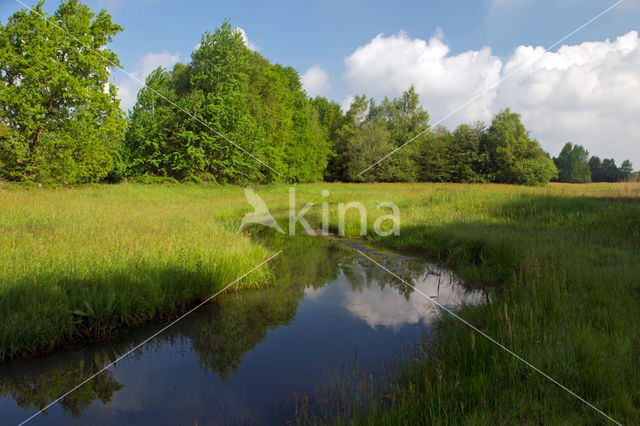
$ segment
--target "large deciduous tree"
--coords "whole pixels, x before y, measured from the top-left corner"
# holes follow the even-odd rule
[[[126,123],[119,105],[116,89],[109,81],[110,68],[118,64],[118,56],[106,46],[114,35],[122,30],[104,10],[96,14],[78,0],[64,0],[52,16],[45,16],[42,1],[35,5],[32,10],[20,10],[10,17],[5,25],[0,26],[0,123],[5,130],[0,137],[0,172],[6,179],[69,183],[97,181],[105,177],[113,167],[113,159],[122,139]]]
[[[558,181],[572,183],[586,183],[591,182],[592,178],[589,163],[589,154],[587,150],[580,145],[575,145],[569,142],[563,148],[558,157],[554,159],[555,164],[558,169]]]
[[[292,68],[272,64],[258,53],[250,50],[244,43],[241,34],[226,21],[213,33],[205,33],[189,64],[177,64],[171,72],[161,69],[155,71],[147,78],[146,87],[140,91],[137,103],[133,109],[125,142],[130,174],[150,174],[173,177],[180,180],[201,179],[235,183],[284,181],[293,182],[321,181],[326,166],[329,149],[326,130],[320,125],[318,113],[302,88],[298,73]]]
[[[536,140],[532,139],[522,123],[519,115],[506,109],[495,116],[484,140],[484,148],[488,156],[488,175],[490,180],[497,183],[507,183],[531,185],[546,184],[557,175],[557,169],[548,154],[543,151],[540,145]]]

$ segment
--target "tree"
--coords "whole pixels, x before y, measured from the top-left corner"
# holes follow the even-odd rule
[[[345,167],[344,162],[344,158],[346,154],[346,142],[342,136],[341,131],[345,123],[346,118],[339,104],[324,97],[318,96],[310,101],[318,115],[319,124],[325,129],[330,151],[328,164],[324,174],[326,181],[335,181],[344,180],[344,173]]]
[[[419,174],[419,163],[420,143],[411,141],[417,136],[427,131],[429,127],[428,123],[429,115],[420,105],[419,97],[414,88],[411,87],[399,97],[392,100],[385,98],[378,106],[373,98],[368,100],[365,95],[357,96],[346,114],[342,134],[347,146],[346,152],[349,157],[360,151],[363,140],[359,133],[366,129],[367,133],[371,135],[372,127],[376,129],[376,141],[371,143],[378,148],[382,146],[378,140],[383,133],[388,139],[385,144],[390,148],[385,152],[381,152],[377,159],[366,155],[370,162],[364,165],[361,158],[348,158],[346,162],[347,166],[346,174],[348,179],[352,179],[370,166],[389,154],[393,153],[365,172],[358,180],[374,181],[381,179],[385,181],[404,182],[413,182],[418,180]],[[350,149],[350,143],[358,144],[358,149]],[[385,129],[385,133],[378,129]],[[370,175],[365,178],[364,174]]]
[[[524,126],[521,122],[519,114],[514,113],[507,109],[495,116],[484,140],[481,149],[487,153],[487,170],[489,180],[498,183],[509,183],[531,185],[537,185],[546,184],[557,175],[557,169],[548,154],[544,152],[538,142],[530,137]]]
[[[394,148],[390,141],[390,135],[384,124],[379,121],[364,123],[357,133],[350,139],[347,152],[347,160],[348,180],[359,182],[391,182],[395,180],[392,174],[391,164],[384,161],[369,170],[365,174],[357,175],[361,172],[387,154]]]
[[[618,168],[614,159],[604,159],[602,162],[602,181],[607,182],[617,182],[619,178]]]
[[[554,159],[555,164],[558,170],[558,181],[572,183],[586,183],[591,182],[591,170],[588,162],[589,154],[582,146],[573,144],[568,142],[563,148],[558,157]]]
[[[633,167],[632,163],[628,160],[624,160],[622,164],[619,168],[619,180],[622,181],[628,181],[630,180],[633,173]]]
[[[419,144],[420,149],[419,156],[420,173],[419,177],[420,181],[431,182],[447,182],[452,180],[453,168],[452,159],[450,153],[454,143],[452,134],[443,126],[437,126],[435,130],[424,137]]]
[[[486,161],[486,154],[480,150],[486,131],[486,127],[484,123],[478,121],[472,124],[462,124],[458,126],[451,136],[451,142],[449,151],[451,171],[450,179],[454,182],[464,182],[473,183],[486,181],[484,169]]]
[[[594,182],[601,182],[604,180],[602,166],[602,162],[600,158],[596,156],[592,156],[589,160],[588,165],[590,169],[592,180]]]
[[[113,167],[113,159],[120,146],[126,123],[118,101],[116,87],[109,83],[110,67],[119,65],[117,55],[105,46],[122,28],[112,22],[110,15],[104,11],[95,14],[78,0],[64,0],[52,16],[45,16],[42,0],[30,11],[23,9],[11,16],[6,25],[0,25],[0,121],[9,131],[0,140],[0,169],[6,179],[69,183],[97,181],[105,177]]]
[[[180,180],[211,180],[234,183],[286,181],[293,182],[322,180],[329,152],[327,132],[319,122],[319,115],[301,86],[299,75],[293,68],[273,65],[258,53],[247,48],[240,33],[226,20],[214,33],[205,33],[189,64],[177,64],[171,72],[160,69],[149,75],[146,87],[141,90],[131,116],[131,123],[126,139],[126,153],[132,174],[151,174],[173,177]]]

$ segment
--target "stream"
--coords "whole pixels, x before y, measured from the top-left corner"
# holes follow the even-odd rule
[[[358,253],[354,248],[361,250],[441,304],[453,308],[465,304],[484,303],[484,294],[465,288],[452,272],[414,257],[368,248],[359,243],[315,237],[300,237],[287,244],[272,266],[275,278],[273,285],[265,288],[223,294],[184,319],[32,420],[28,424],[135,424],[139,425],[278,424],[293,420],[300,410],[321,406],[332,388],[339,387],[356,371],[380,377],[404,356],[415,352],[417,343],[429,338],[431,322],[440,314],[434,304]],[[162,327],[155,324],[124,333],[115,339],[28,360],[19,360],[0,365],[0,423],[17,425]]]

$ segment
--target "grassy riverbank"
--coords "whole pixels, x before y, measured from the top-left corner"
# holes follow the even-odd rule
[[[245,207],[241,189],[220,187],[122,185],[73,188],[42,189],[5,186],[0,192],[0,359],[46,352],[68,342],[104,337],[122,328],[134,326],[155,319],[172,316],[211,294],[261,262],[270,253],[244,236],[235,235],[235,228],[229,225],[228,215]],[[239,282],[238,289],[266,283],[268,268],[261,268]]]
[[[378,242],[417,250],[451,264],[471,283],[501,284],[501,296],[492,305],[463,308],[460,315],[617,421],[632,425],[640,421],[640,323],[640,185],[588,185],[552,185],[546,188],[525,188],[502,186],[433,185],[429,186],[377,185],[353,189],[352,196],[370,200],[368,208],[373,208],[374,201],[390,200],[398,203],[402,212],[402,234],[398,237],[376,238]],[[402,367],[401,381],[371,397],[370,404],[342,414],[343,423],[389,424],[609,424],[608,419],[455,319],[446,318],[438,325],[442,338],[437,348]],[[348,228],[355,233],[358,224],[352,222]],[[343,193],[345,200],[351,198],[351,194]]]
[[[372,239],[376,243],[413,249],[452,265],[471,283],[500,285],[500,297],[491,305],[462,309],[461,316],[623,424],[640,420],[640,370],[640,242],[640,186],[629,184],[555,185],[540,188],[487,185],[411,184],[340,185],[319,184],[297,186],[298,211],[304,201],[363,202],[367,207],[371,232],[374,218],[389,211],[377,209],[376,202],[394,201],[401,210],[401,236]],[[46,351],[71,341],[96,338],[154,319],[173,316],[253,267],[268,255],[268,250],[235,231],[244,213],[250,211],[241,188],[187,185],[126,185],[44,189],[6,185],[0,191],[0,359]],[[457,321],[445,318],[438,326],[442,336],[439,346],[403,367],[400,380],[381,396],[371,395],[371,405],[340,414],[344,423],[527,424],[605,423],[606,418]],[[269,186],[255,189],[272,210],[285,217],[288,198],[287,186]],[[256,286],[269,282],[267,267],[245,278],[238,287]],[[350,215],[346,230],[353,235],[358,229],[358,223]],[[337,216],[331,215],[331,226],[337,227]],[[321,196],[322,189],[330,189],[329,197]],[[310,212],[319,217],[319,207]]]

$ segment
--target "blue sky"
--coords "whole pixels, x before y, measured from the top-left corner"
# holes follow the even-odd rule
[[[124,68],[144,78],[145,55],[165,55],[148,57],[150,64],[187,60],[203,31],[213,31],[227,17],[233,25],[244,30],[250,42],[271,61],[295,67],[302,75],[315,66],[327,80],[312,90],[346,104],[350,96],[365,89],[378,98],[385,94],[396,96],[402,85],[416,84],[423,88],[423,103],[431,111],[433,122],[450,110],[463,95],[427,90],[439,81],[419,83],[420,76],[402,76],[400,71],[391,71],[390,80],[406,78],[395,85],[385,84],[385,70],[378,70],[369,77],[363,76],[362,81],[381,81],[378,85],[361,84],[359,76],[377,63],[373,40],[378,34],[384,34],[377,42],[380,49],[390,49],[387,58],[403,46],[414,46],[406,51],[406,55],[419,55],[445,45],[447,50],[443,60],[454,58],[444,67],[449,67],[486,47],[491,58],[500,60],[500,67],[505,67],[519,46],[549,46],[616,2],[608,0],[489,0],[467,1],[457,0],[392,2],[384,1],[329,0],[310,2],[279,0],[271,2],[233,1],[226,2],[149,0],[93,0],[85,2],[94,9],[106,8],[125,30],[115,38],[112,47],[119,55]],[[619,6],[566,41],[570,45],[614,39],[640,28],[640,0],[627,0]],[[544,126],[539,123],[550,103],[542,103],[537,113],[531,105],[523,105],[525,124],[538,131],[544,147],[552,151],[572,136],[571,129],[562,129],[562,125]],[[463,120],[475,118],[484,119],[499,106],[499,102],[484,108],[471,108],[456,119],[447,120],[445,124],[452,126]],[[7,17],[22,6],[14,0],[0,0],[0,20],[5,22]],[[610,155],[634,157],[640,167],[640,148],[617,146]],[[575,140],[592,146],[591,151],[603,155],[608,155],[595,141]],[[496,63],[489,61],[469,64],[475,70],[492,67]],[[120,85],[126,84],[126,75],[114,71],[114,81]],[[367,46],[372,56],[354,57],[356,50]],[[635,135],[633,130],[620,136],[628,146]],[[45,9],[53,12],[59,1],[48,0]],[[589,115],[593,105],[589,104],[583,114]],[[619,66],[636,66],[634,61]],[[430,104],[430,92],[437,92]],[[633,143],[640,146],[640,134]],[[469,88],[469,98],[475,88]],[[566,116],[565,123],[573,118]],[[518,99],[508,98],[518,104]],[[608,103],[598,100],[598,105]],[[559,99],[552,99],[555,106]]]

